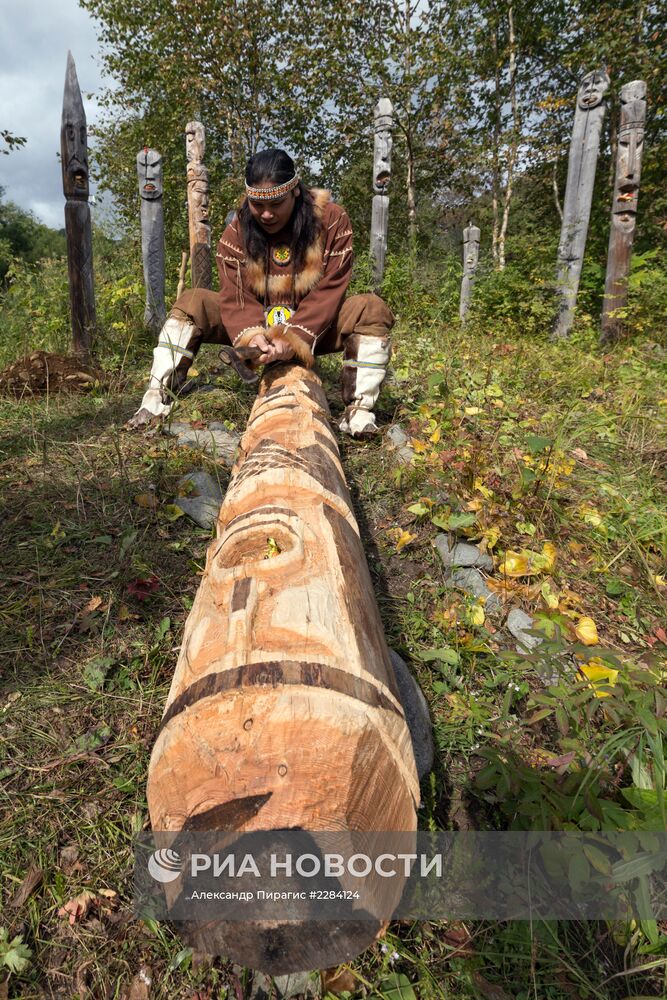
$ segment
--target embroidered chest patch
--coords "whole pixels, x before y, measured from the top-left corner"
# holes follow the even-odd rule
[[[292,315],[292,309],[286,305],[281,304],[274,306],[267,311],[265,315],[265,323],[267,327],[272,327],[276,325],[282,325],[288,323]]]
[[[285,245],[278,245],[272,249],[272,258],[274,263],[279,266],[283,267],[289,264],[291,260],[291,250],[289,246]]]

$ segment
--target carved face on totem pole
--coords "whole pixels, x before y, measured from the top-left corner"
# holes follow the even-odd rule
[[[388,99],[381,99],[375,109],[374,128],[374,148],[373,189],[375,194],[386,194],[391,178],[391,158],[393,142],[392,133],[393,120],[392,113],[393,109],[391,103]]]
[[[197,207],[198,217],[202,220],[208,219],[209,193],[209,184],[207,168],[201,163],[192,161],[188,163],[187,176],[188,189]]]
[[[157,200],[163,196],[162,168],[162,158],[160,153],[156,150],[145,147],[137,155],[137,168],[140,194],[143,199],[148,201]]]
[[[73,59],[69,52],[64,91],[61,127],[61,161],[63,181],[63,190],[66,198],[87,200],[89,195],[89,170],[87,152],[87,131],[86,118]]]
[[[464,229],[463,237],[465,246],[464,269],[465,273],[473,273],[476,269],[478,262],[479,252],[480,228],[470,225]]]
[[[601,103],[610,83],[609,78],[606,72],[601,70],[597,70],[587,74],[582,80],[579,88],[578,97],[578,106],[583,110],[587,111],[596,107]]]
[[[621,106],[620,123],[618,137],[617,164],[613,212],[615,224],[628,229],[634,226],[637,208],[643,151],[645,118],[646,114],[646,84],[642,81],[634,81],[620,89]]]
[[[205,152],[205,130],[203,125],[198,122],[189,122],[186,126],[186,154],[188,162],[199,161],[203,160]]]

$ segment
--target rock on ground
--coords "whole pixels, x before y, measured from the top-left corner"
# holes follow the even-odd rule
[[[232,464],[240,439],[240,435],[229,431],[219,422],[211,422],[207,427],[194,429],[191,425],[180,422],[173,422],[164,426],[165,433],[176,438],[178,443],[183,446],[197,448],[207,451],[216,458],[228,465]]]
[[[396,451],[398,459],[401,464],[411,464],[415,454],[414,450],[409,444],[409,438],[405,431],[397,424],[390,427],[385,435],[392,449]]]
[[[542,640],[538,636],[527,634],[527,630],[534,630],[534,620],[525,612],[518,608],[514,608],[509,612],[506,623],[506,626],[509,632],[518,640],[517,651],[521,653],[530,651],[539,646]]]
[[[435,538],[435,545],[444,565],[448,568],[457,567],[476,567],[483,570],[492,571],[494,567],[493,560],[488,554],[482,553],[478,547],[469,543],[460,542],[452,539],[449,535],[442,533]]]
[[[476,568],[459,568],[450,573],[447,578],[454,586],[477,598],[484,598],[485,602],[484,606],[486,611],[493,612],[501,608],[500,598],[490,590],[481,574]]]

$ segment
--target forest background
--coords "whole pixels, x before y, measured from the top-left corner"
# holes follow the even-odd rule
[[[130,921],[128,875],[132,836],[146,824],[146,766],[209,537],[173,513],[178,482],[194,460],[165,435],[146,437],[119,432],[142,396],[153,342],[144,326],[136,153],[147,144],[163,154],[168,303],[172,303],[187,244],[185,124],[194,119],[205,124],[213,241],[242,193],[247,155],[273,143],[289,149],[307,182],[328,187],[348,211],[355,231],[355,290],[368,288],[374,104],[390,97],[395,116],[387,269],[381,292],[398,315],[391,375],[381,397],[381,420],[401,422],[415,454],[409,467],[398,467],[384,443],[340,443],[389,642],[409,661],[429,700],[436,743],[436,767],[424,784],[420,823],[428,829],[662,829],[667,827],[665,633],[667,522],[665,411],[667,292],[667,35],[662,2],[553,0],[540,6],[520,0],[370,0],[366,2],[215,0],[81,0],[97,23],[110,89],[100,96],[106,111],[91,137],[91,166],[105,202],[93,212],[100,385],[83,397],[0,400],[5,488],[0,498],[10,571],[0,580],[0,652],[7,654],[8,695],[2,705],[0,846],[19,904],[4,907],[0,938],[0,995],[146,997],[140,970],[151,964],[154,997],[249,996],[253,976],[226,963],[207,970],[168,928]],[[396,1000],[450,997],[516,1000],[664,996],[667,991],[667,935],[664,921],[621,924],[418,924],[391,928],[382,943],[328,983],[335,992]],[[40,224],[21,207],[0,198],[0,367],[38,348],[66,353],[71,346],[64,234]],[[583,75],[601,66],[611,77],[574,331],[568,344],[551,343],[557,248],[577,87]],[[612,195],[621,85],[636,79],[648,85],[644,157],[624,340],[612,348],[598,346]],[[529,611],[541,636],[540,651],[519,658],[502,624],[468,595],[453,595],[432,544],[439,529],[465,536],[491,555],[501,599]],[[209,395],[194,393],[179,404],[178,420],[224,419],[229,429],[242,431],[253,396],[220,378]],[[465,328],[458,322],[462,229],[470,220],[481,228],[480,267]],[[334,413],[340,408],[333,357],[321,365]],[[202,453],[195,458],[225,486],[228,470]],[[9,156],[24,139],[0,132]],[[605,865],[595,853],[581,865]]]

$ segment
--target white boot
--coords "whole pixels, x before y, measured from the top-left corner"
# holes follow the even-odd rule
[[[184,357],[191,363],[194,359],[195,353],[187,348],[196,330],[195,325],[186,320],[169,317],[164,324],[160,333],[158,343],[153,352],[153,361],[149,381],[149,386],[143,397],[140,407],[127,424],[129,428],[141,427],[155,418],[164,418],[170,414],[174,400],[165,384]]]
[[[389,340],[377,337],[352,334],[347,339],[345,345],[343,384],[343,400],[348,404],[339,425],[340,431],[355,436],[364,436],[374,434],[377,430],[373,409],[386,373],[387,366],[391,353]]]

